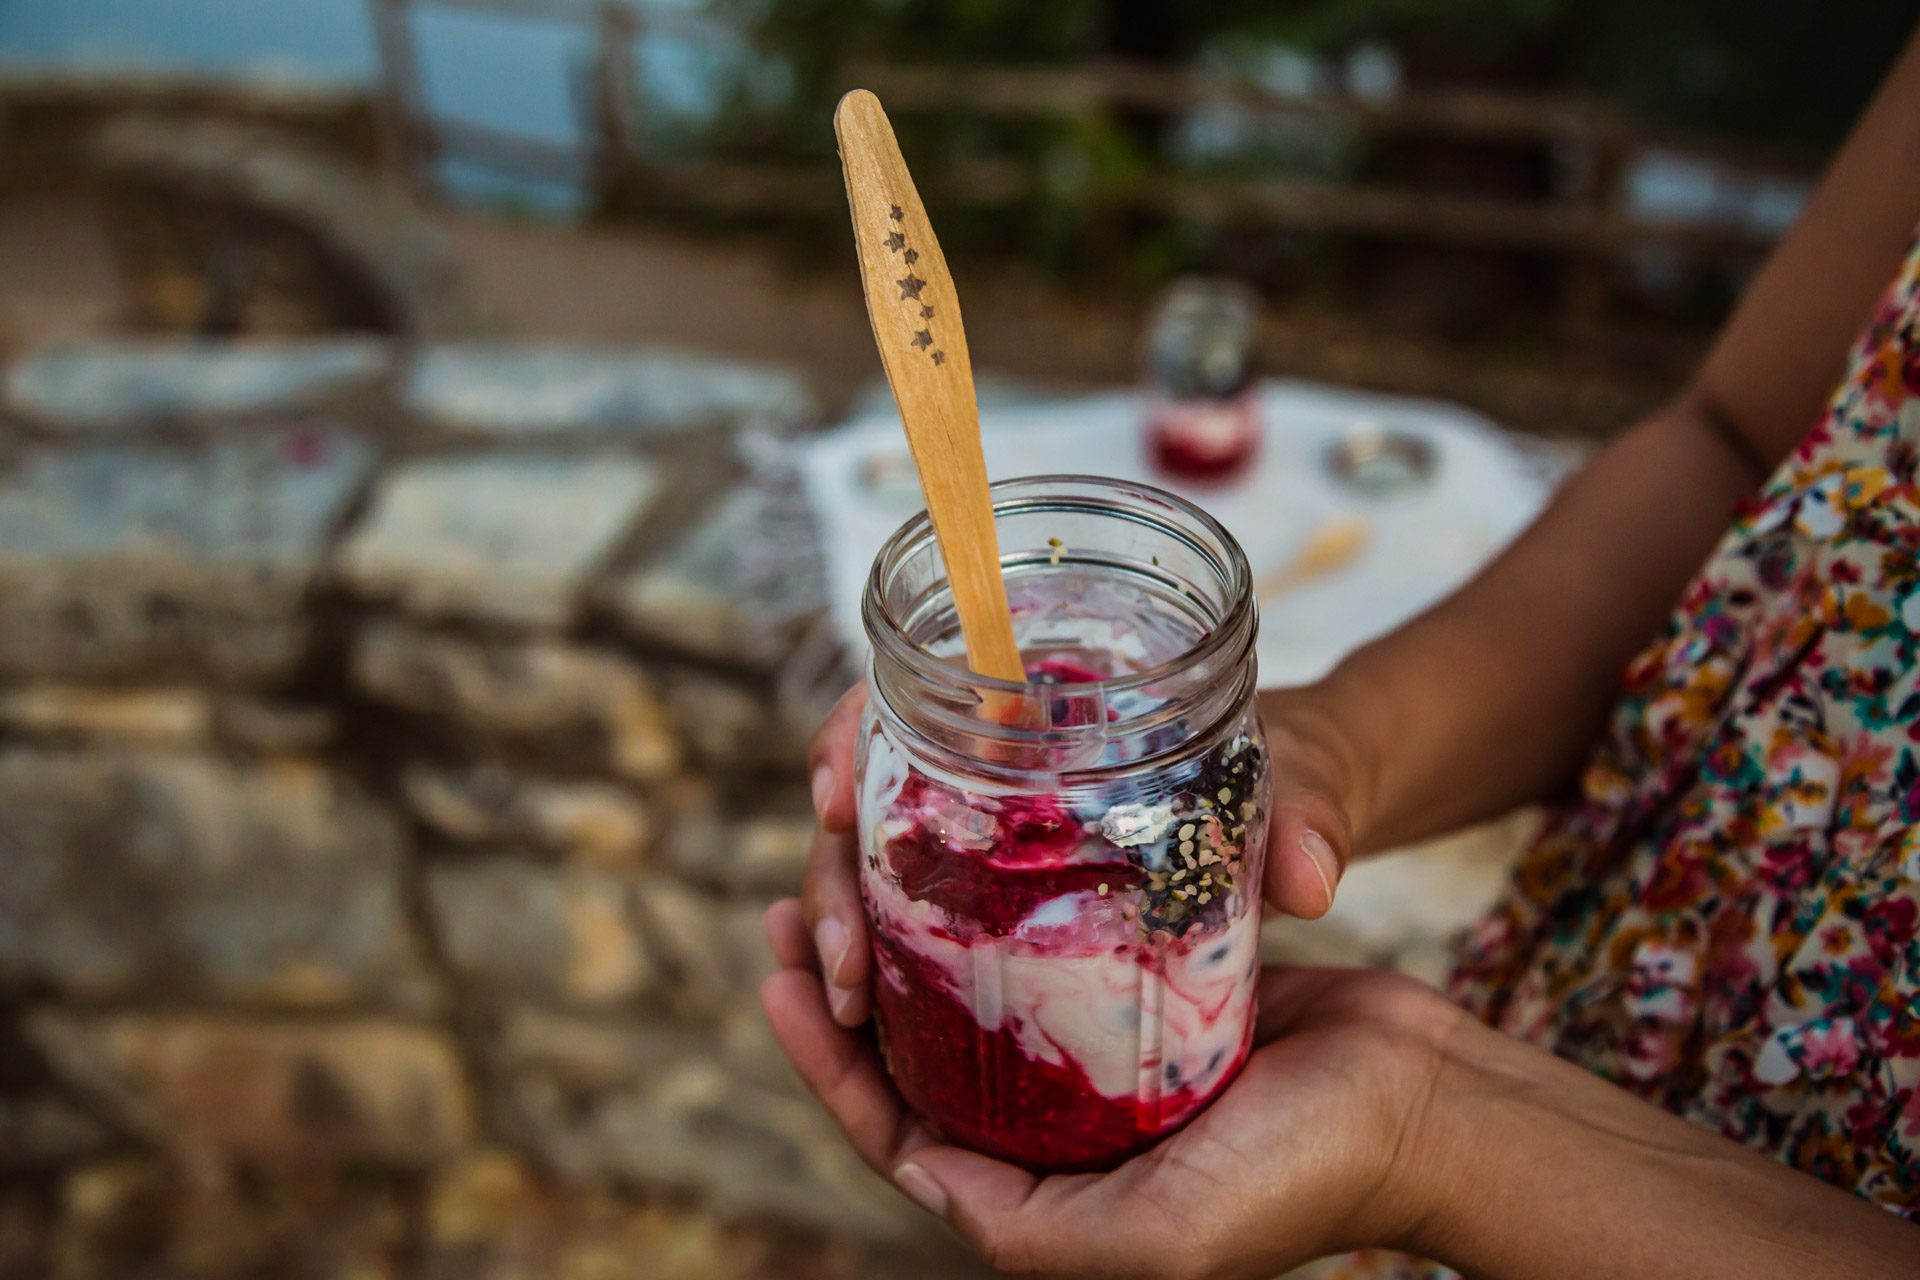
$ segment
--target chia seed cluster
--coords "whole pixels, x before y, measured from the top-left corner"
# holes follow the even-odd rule
[[[1204,758],[1185,789],[1156,804],[1128,804],[1111,807],[1099,824],[1103,836],[1124,850],[1140,871],[1138,920],[1143,932],[1165,931],[1178,939],[1197,926],[1223,927],[1234,910],[1234,897],[1241,891],[1247,842],[1259,815],[1263,773],[1259,751],[1251,738],[1241,733]]]

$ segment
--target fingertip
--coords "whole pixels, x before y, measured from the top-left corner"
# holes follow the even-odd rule
[[[825,807],[818,814],[823,828],[833,835],[844,835],[854,831],[857,819],[857,808],[850,777],[844,784],[836,784]]]
[[[788,1002],[787,984],[791,971],[783,969],[768,975],[761,981],[758,992],[763,1011],[778,1035],[781,1020],[786,1014]]]
[[[1318,919],[1330,910],[1345,867],[1349,830],[1344,814],[1323,792],[1295,790],[1277,798],[1270,820],[1267,864],[1264,882],[1268,902],[1282,913],[1304,919]]]
[[[857,684],[840,699],[814,736],[809,757],[809,783],[816,814],[825,830],[836,835],[852,830],[857,820],[854,774],[860,721],[866,702],[865,684]]]
[[[787,969],[807,969],[812,967],[814,957],[806,929],[803,904],[796,898],[786,898],[773,902],[763,913],[761,921],[763,933],[779,965]]]
[[[1340,872],[1339,864],[1326,841],[1315,832],[1307,831],[1293,841],[1272,850],[1269,877],[1269,900],[1278,910],[1301,919],[1317,919],[1327,914],[1333,904]]]
[[[837,1024],[848,1029],[854,1029],[864,1024],[869,1016],[869,1000],[867,988],[863,986],[847,988],[829,985],[826,992],[830,1013]]]
[[[823,761],[814,767],[810,776],[810,792],[816,816],[825,824],[836,792],[834,771],[830,763]]]
[[[1337,885],[1343,870],[1341,861],[1326,838],[1310,828],[1300,837],[1299,848],[1319,885],[1322,903],[1322,913],[1331,908]]]
[[[949,1200],[946,1190],[931,1174],[914,1162],[908,1161],[897,1168],[893,1175],[896,1185],[922,1208],[937,1217],[945,1218]]]
[[[829,913],[823,916],[816,925],[814,933],[814,948],[818,956],[823,977],[830,988],[845,984],[842,971],[850,946],[851,932],[837,915]]]
[[[787,968],[770,975],[762,981],[760,988],[761,1005],[776,1040],[800,1069],[803,1078],[811,1078],[814,1073],[810,1065],[822,1054],[823,1034],[827,1039],[840,1034],[840,1029],[834,1025],[816,979],[811,975]]]

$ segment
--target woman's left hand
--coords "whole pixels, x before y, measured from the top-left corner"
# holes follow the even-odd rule
[[[766,980],[761,995],[775,1033],[807,1083],[831,1111],[860,1155],[922,1205],[945,1219],[998,1270],[1043,1276],[1260,1277],[1348,1247],[1412,1243],[1423,1214],[1419,1191],[1433,1182],[1422,1167],[1432,1151],[1430,1105],[1450,1038],[1486,1032],[1436,992],[1408,978],[1362,970],[1280,968],[1262,974],[1255,1049],[1242,1072],[1217,1100],[1177,1134],[1107,1174],[1037,1177],[1018,1167],[941,1143],[897,1094],[869,1034],[837,1025],[827,1008],[814,947],[797,900],[771,907],[765,927],[783,969]]]

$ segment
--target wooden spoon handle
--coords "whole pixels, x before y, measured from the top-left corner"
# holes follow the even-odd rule
[[[842,97],[834,118],[871,326],[906,432],[951,586],[971,668],[979,674],[1020,682],[1026,678],[1007,603],[978,424],[977,401],[957,296],[944,258],[884,111],[873,93],[858,89]]]
[[[1335,517],[1315,529],[1292,559],[1256,582],[1256,596],[1262,607],[1270,604],[1286,593],[1346,568],[1366,550],[1371,537],[1368,525],[1355,517]]]

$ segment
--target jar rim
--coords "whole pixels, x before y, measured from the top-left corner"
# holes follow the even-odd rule
[[[911,638],[888,602],[886,584],[901,564],[934,537],[930,515],[924,508],[904,523],[884,544],[869,572],[862,605],[863,623],[871,645],[918,676],[955,689],[1031,696],[1039,688],[1056,697],[1131,690],[1164,682],[1182,671],[1213,660],[1235,644],[1251,654],[1258,617],[1251,569],[1243,549],[1222,523],[1193,502],[1164,489],[1140,482],[1085,474],[1057,473],[1009,478],[990,484],[996,525],[1003,516],[1049,509],[1086,510],[1089,503],[1110,504],[1115,498],[1132,499],[1131,505],[1099,512],[1149,523],[1189,544],[1219,574],[1223,600],[1219,618],[1194,645],[1149,668],[1097,680],[1040,684],[988,676],[945,662]],[[1148,509],[1156,504],[1197,525],[1206,542],[1172,520],[1154,517]]]

